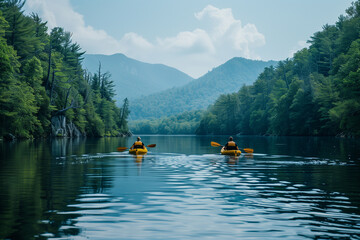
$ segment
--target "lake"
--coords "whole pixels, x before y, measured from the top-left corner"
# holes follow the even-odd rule
[[[142,157],[136,157],[124,152],[116,152],[117,147],[130,147],[136,136],[129,138],[74,139],[64,139],[21,141],[10,143],[0,142],[0,239],[231,239],[360,239],[360,141],[352,139],[303,137],[236,137],[235,140],[241,148],[254,148],[254,154],[243,154],[238,158],[219,155],[220,149],[210,146],[210,141],[226,144],[227,136],[141,136],[144,144],[157,144],[156,148],[149,148],[149,153]]]

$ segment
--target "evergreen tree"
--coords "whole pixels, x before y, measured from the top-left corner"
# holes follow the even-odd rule
[[[31,57],[36,53],[36,49],[40,48],[41,44],[40,40],[36,36],[35,29],[32,18],[24,15],[22,9],[26,1],[20,0],[10,0],[8,1],[4,1],[1,5],[1,11],[3,12],[4,16],[8,23],[8,31],[6,31],[5,37],[9,45],[13,46],[17,53],[17,54],[21,59],[25,59],[27,57]]]
[[[37,14],[25,15],[22,10],[25,1],[17,0],[0,0],[0,134],[4,135],[10,133],[19,137],[31,138],[51,135],[51,123],[54,118],[60,117],[66,120],[67,126],[75,126],[84,134],[91,136],[117,135],[121,132],[127,132],[126,114],[122,117],[123,125],[118,125],[121,113],[120,109],[115,105],[113,83],[110,78],[110,73],[101,74],[93,77],[82,69],[83,52],[78,44],[73,42],[70,33],[61,28],[53,28],[50,34],[47,33],[47,24],[40,19]]]
[[[231,105],[232,101],[223,101],[231,95],[220,97],[202,118],[197,133],[202,134],[211,132],[217,134],[226,134],[235,121],[238,127],[233,127],[232,133],[253,134],[296,135],[330,135],[343,134],[352,136],[360,134],[360,79],[359,71],[360,67],[360,39],[359,35],[360,17],[360,1],[356,1],[346,10],[347,16],[340,16],[336,25],[325,25],[321,31],[315,33],[309,41],[310,45],[308,49],[303,49],[294,54],[293,58],[282,61],[274,68],[266,68],[251,87],[242,87],[238,93],[239,99],[239,110],[233,115],[225,110]],[[214,122],[221,128],[215,129]],[[220,107],[218,102],[224,102]]]

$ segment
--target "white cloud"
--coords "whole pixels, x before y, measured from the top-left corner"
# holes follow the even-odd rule
[[[116,39],[103,30],[94,28],[86,24],[82,15],[74,11],[69,0],[27,0],[26,5],[27,12],[36,12],[47,22],[50,29],[58,26],[73,33],[73,39],[88,53],[93,53],[112,54],[121,52],[130,57],[143,61],[154,63],[162,63],[179,69],[197,78],[214,67],[223,63],[234,56],[238,56],[255,59],[260,58],[254,54],[254,49],[265,44],[265,36],[259,32],[254,24],[249,24],[243,25],[239,19],[235,19],[230,8],[220,9],[210,5],[206,6],[203,10],[194,14],[199,23],[205,26],[204,29],[198,28],[192,30],[180,32],[175,36],[171,36],[163,38],[157,38],[155,42],[151,42],[137,33],[131,32],[127,33],[120,39]]]
[[[148,52],[152,50],[154,46],[144,38],[136,33],[132,32],[128,33],[126,33],[122,38],[119,43],[121,46],[122,52],[127,54],[130,55],[135,56],[139,53],[141,53]]]
[[[255,59],[260,59],[252,50],[258,47],[265,45],[265,36],[259,32],[254,24],[247,24],[243,26],[240,20],[234,19],[231,8],[220,9],[208,4],[202,11],[195,13],[195,18],[205,25],[205,29],[196,29],[191,32],[181,32],[176,36],[163,39],[158,39],[158,47],[157,51],[164,61],[166,59],[166,63],[176,67],[188,73],[199,76],[216,66],[223,63],[234,56],[238,56]],[[172,52],[178,55],[168,55]]]
[[[56,27],[62,27],[73,34],[73,39],[85,50],[90,53],[96,53],[111,54],[115,51],[121,51],[121,47],[119,42],[104,31],[95,29],[91,26],[87,26],[82,15],[74,11],[68,0],[28,0],[26,2],[25,9],[30,12],[35,12],[39,14],[43,20],[48,22],[49,29]]]
[[[232,12],[232,10],[228,8],[224,9],[219,9],[211,5],[206,6],[201,12],[195,13],[195,17],[199,20],[205,21],[209,21],[210,27],[209,31],[211,31],[212,37],[215,39],[224,35],[232,25],[237,23],[241,25],[241,22],[234,19]]]
[[[182,53],[194,54],[201,53],[214,53],[215,49],[212,43],[211,39],[205,31],[201,29],[197,29],[191,32],[187,31],[188,32],[181,32],[175,37],[171,37],[163,39],[158,38],[157,42],[160,49]]]
[[[239,50],[241,55],[248,58],[253,58],[251,48],[261,46],[265,44],[265,38],[263,34],[259,33],[255,25],[253,24],[248,24],[243,26],[240,20],[235,19],[230,8],[223,9],[219,9],[211,5],[209,5],[198,13],[194,13],[196,18],[202,21],[206,21],[211,24],[208,30],[211,33],[212,39],[218,45],[216,49],[221,49],[227,43],[231,45],[234,50]]]

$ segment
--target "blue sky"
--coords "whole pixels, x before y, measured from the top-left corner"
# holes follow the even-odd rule
[[[176,68],[196,78],[233,57],[242,57],[263,60],[281,60],[291,57],[293,53],[302,48],[307,46],[306,41],[317,31],[321,31],[323,24],[334,24],[338,18],[351,4],[352,0],[202,0],[31,0],[27,0],[25,8],[26,12],[36,12],[51,28],[59,26],[73,33],[73,40],[79,43],[87,53],[95,53],[108,54],[123,53],[129,57],[149,63],[162,63]]]

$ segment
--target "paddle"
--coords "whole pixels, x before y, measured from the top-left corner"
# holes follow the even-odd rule
[[[117,151],[120,151],[121,152],[126,150],[128,148],[126,147],[119,147],[118,146]]]
[[[245,149],[240,149],[247,153],[252,153],[255,151],[253,149],[249,148],[243,148]],[[212,140],[211,145],[211,146],[216,147],[222,147],[224,146],[216,142],[214,142]]]
[[[117,150],[118,151],[122,152],[123,151],[127,150],[129,148],[125,147],[118,147]],[[147,147],[152,148],[156,147],[156,144],[149,144],[151,145],[147,145]]]

